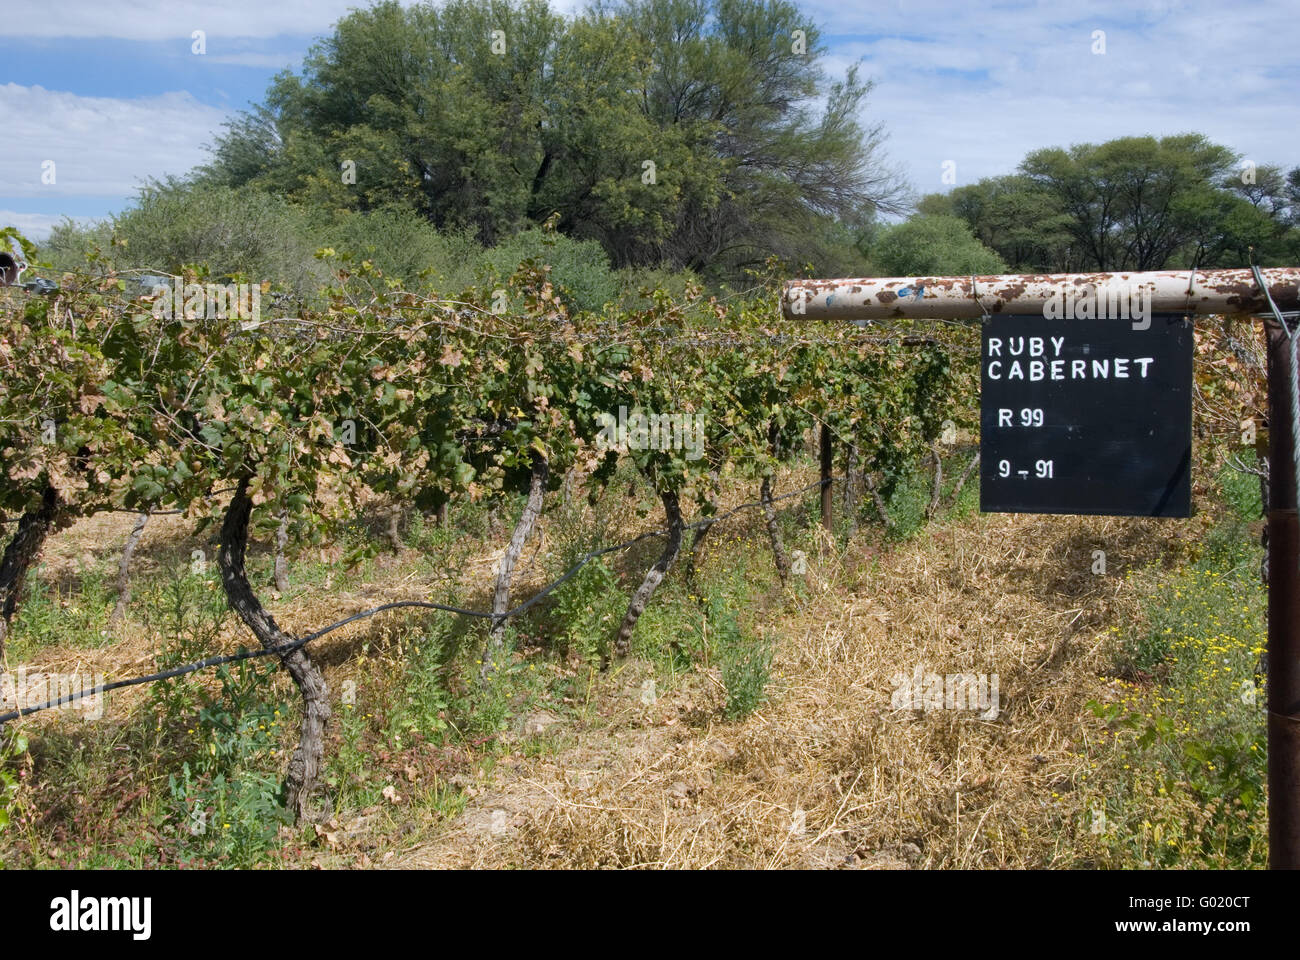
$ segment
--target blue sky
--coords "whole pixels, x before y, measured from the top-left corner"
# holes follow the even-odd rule
[[[1246,6],[1215,0],[1180,2],[919,2],[876,0],[855,4],[820,0],[798,4],[823,31],[827,73],[840,76],[852,63],[876,85],[861,119],[884,130],[887,159],[919,194],[948,188],[941,175],[950,160],[958,185],[1012,170],[1031,149],[1131,135],[1201,132],[1256,162],[1300,166],[1300,45],[1295,42],[1293,2],[1262,0]],[[122,210],[145,178],[182,174],[207,158],[205,148],[226,119],[261,98],[274,72],[299,65],[310,44],[355,3],[320,0],[192,2],[188,0],[6,0],[0,24],[0,224],[11,223],[40,239],[64,216],[90,220]],[[206,33],[206,55],[191,52],[193,30]],[[46,161],[54,161],[54,183],[42,183]],[[568,13],[582,5],[574,0],[552,3]],[[1104,31],[1105,53],[1094,52],[1098,30]]]

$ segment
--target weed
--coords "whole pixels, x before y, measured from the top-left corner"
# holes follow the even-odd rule
[[[748,634],[741,629],[734,611],[718,597],[710,600],[706,621],[712,642],[717,651],[717,660],[726,692],[724,715],[729,720],[743,719],[767,701],[766,688],[770,679],[773,654],[771,644]]]

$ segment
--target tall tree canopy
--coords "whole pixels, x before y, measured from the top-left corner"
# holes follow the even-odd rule
[[[1295,228],[1300,170],[1285,176],[1277,166],[1241,166],[1238,154],[1195,133],[1166,137],[1125,137],[1106,142],[1036,150],[1024,159],[1017,174],[986,179],[948,193],[923,198],[918,207],[925,214],[952,214],[965,220],[977,237],[1017,270],[1074,271],[1150,270],[1171,267],[1245,265],[1252,258],[1263,264],[1292,262],[1300,252],[1300,233]]]
[[[386,2],[349,14],[311,51],[300,74],[278,74],[262,105],[233,122],[217,143],[203,178],[235,187],[246,183],[334,209],[371,210],[395,205],[413,209],[441,228],[471,228],[485,244],[549,220],[569,235],[600,241],[616,266],[653,263],[734,270],[775,253],[798,259],[808,234],[825,235],[829,224],[859,225],[880,212],[901,209],[904,185],[881,161],[879,128],[861,126],[858,113],[872,86],[850,70],[841,81],[828,82],[818,63],[819,31],[785,0],[601,0],[575,19],[557,16],[543,0],[451,0],[442,6]]]

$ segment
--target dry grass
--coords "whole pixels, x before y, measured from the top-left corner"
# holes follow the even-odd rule
[[[1109,685],[1102,630],[1137,615],[1123,576],[1127,568],[1177,557],[1200,530],[1200,522],[977,515],[960,521],[939,521],[916,539],[889,549],[859,541],[841,552],[828,543],[810,559],[805,589],[772,596],[752,610],[753,628],[775,642],[770,702],[743,722],[721,723],[722,684],[715,670],[698,668],[649,704],[640,695],[652,666],[635,660],[594,681],[582,719],[563,717],[534,738],[550,743],[539,757],[520,749],[461,780],[469,803],[459,817],[428,817],[419,805],[385,811],[384,831],[309,852],[312,862],[400,867],[859,868],[1047,867],[1070,865],[1081,812],[1073,796],[1088,763],[1082,754],[1095,724],[1083,706]],[[430,591],[398,557],[377,562],[375,582],[353,588],[299,591],[272,605],[277,619],[291,630],[316,626],[389,599],[420,597]],[[968,711],[917,712],[892,708],[893,677],[919,667],[937,673],[998,674],[1001,710],[993,721]],[[137,631],[100,650],[42,649],[41,666],[129,675],[151,667],[157,639]],[[71,576],[88,553],[118,550],[132,521],[128,514],[87,520],[54,539],[46,553],[47,576]],[[392,632],[377,620],[342,630],[314,648],[332,686],[393,665],[360,651],[363,643],[383,645]],[[765,550],[760,522],[753,512],[736,518],[729,534],[745,541],[706,550],[700,576],[730,563],[736,549]],[[189,549],[189,526],[176,518],[152,520],[139,555],[147,565],[160,546]],[[146,694],[140,687],[117,695],[111,713],[121,715]],[[525,568],[517,595],[542,582],[544,562]],[[249,638],[232,617],[222,643],[231,650]],[[1091,574],[1096,549],[1107,551],[1108,576]],[[630,534],[654,523],[626,517]],[[802,480],[789,475],[777,487],[790,490]]]
[[[578,731],[556,755],[523,762],[484,785],[461,818],[416,847],[386,860],[387,866],[674,867],[907,867],[930,868],[1048,867],[1065,865],[1081,812],[1069,796],[1087,767],[1080,751],[1091,728],[1083,705],[1107,686],[1101,627],[1134,614],[1123,580],[1124,568],[1174,556],[1197,523],[1073,518],[981,517],[934,527],[930,536],[885,554],[858,548],[810,564],[811,600],[774,610],[766,629],[778,644],[771,704],[742,723],[719,724],[717,677],[703,675],[649,707],[637,701],[643,671],[634,664],[608,682],[601,696],[621,704],[605,726]],[[1002,712],[992,723],[973,713],[942,710],[926,713],[891,709],[892,675],[919,665],[938,673],[998,673]],[[1093,549],[1107,550],[1109,577],[1092,575]]]

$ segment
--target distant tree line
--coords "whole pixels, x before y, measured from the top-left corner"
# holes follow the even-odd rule
[[[852,233],[880,213],[905,210],[905,185],[880,162],[880,131],[858,120],[870,86],[850,70],[842,80],[828,83],[818,62],[819,31],[793,4],[778,0],[621,0],[568,19],[553,12],[543,0],[452,0],[444,5],[384,3],[348,14],[310,53],[301,72],[277,75],[262,105],[233,122],[220,138],[203,179],[231,187],[251,184],[273,193],[332,209],[366,211],[397,207],[414,211],[441,230],[468,230],[489,246],[529,226],[552,222],[563,235],[599,242],[615,267],[654,265],[735,272],[776,255],[832,263],[817,247],[835,247],[854,260]]]
[[[550,262],[557,289],[578,309],[634,299],[643,286],[734,288],[774,255],[795,271],[821,276],[1110,271],[1300,263],[1300,168],[1246,164],[1238,153],[1199,134],[1134,137],[1034,150],[1012,172],[916,199],[905,179],[884,161],[882,128],[863,119],[872,84],[850,69],[835,82],[818,65],[824,49],[817,26],[788,0],[598,0],[581,15],[561,17],[542,0],[462,0],[405,7],[389,0],[348,14],[312,48],[299,71],[277,74],[262,103],[237,118],[216,138],[211,161],[182,178],[146,184],[135,206],[106,225],[56,228],[50,246],[55,267],[69,270],[96,246],[118,265],[170,268],[202,263],[215,274],[239,272],[308,295],[332,275],[317,253],[322,248],[368,260],[388,277],[455,290],[489,273],[506,277],[525,256]]]
[[[922,217],[956,217],[1013,272],[1073,272],[1245,266],[1252,260],[1265,266],[1300,262],[1300,167],[1286,172],[1276,165],[1251,165],[1226,146],[1214,144],[1198,133],[1164,137],[1123,137],[1103,143],[1036,150],[1027,156],[1014,174],[983,179],[977,183],[921,198],[917,208]]]

